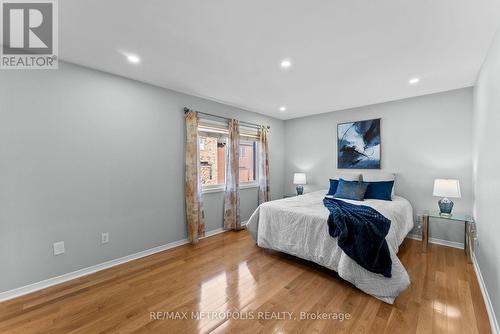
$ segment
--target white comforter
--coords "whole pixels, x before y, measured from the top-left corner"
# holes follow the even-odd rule
[[[329,235],[327,223],[329,212],[324,206],[322,201],[325,196],[326,191],[322,190],[299,196],[264,203],[257,208],[248,221],[247,228],[257,242],[258,246],[279,251],[312,261],[335,271],[344,279],[350,282],[363,291],[385,302],[392,304],[397,296],[409,286],[409,277],[404,267],[396,255],[400,245],[408,233],[413,227],[413,211],[409,202],[401,197],[395,195],[392,201],[366,200],[362,202],[346,200],[346,202],[370,206],[392,221],[386,240],[391,251],[392,267],[392,277],[388,278],[368,271],[360,266],[343,252],[337,244],[337,240]]]

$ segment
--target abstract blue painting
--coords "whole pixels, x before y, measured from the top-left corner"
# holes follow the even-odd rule
[[[380,169],[380,154],[381,150],[380,129],[380,119],[369,120],[346,123],[338,124],[337,132],[338,144],[338,157],[337,168],[358,169]]]

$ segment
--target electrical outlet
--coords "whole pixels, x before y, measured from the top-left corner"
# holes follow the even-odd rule
[[[64,241],[60,241],[60,242],[53,243],[53,251],[55,256],[57,255],[64,254],[65,252],[65,246]]]
[[[109,243],[109,233],[105,232],[106,233],[102,233],[101,238],[101,244],[105,244]]]

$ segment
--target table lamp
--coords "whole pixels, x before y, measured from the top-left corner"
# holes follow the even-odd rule
[[[306,179],[306,174],[304,173],[294,173],[294,177],[293,182],[294,185],[297,185],[296,189],[297,191],[297,195],[302,195],[303,193],[303,185],[307,184]]]
[[[453,179],[435,179],[434,183],[433,196],[441,197],[438,203],[440,210],[440,214],[444,216],[451,216],[452,209],[454,204],[449,198],[460,198],[461,194],[459,180]]]

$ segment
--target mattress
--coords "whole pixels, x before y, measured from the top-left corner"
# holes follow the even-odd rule
[[[392,201],[373,200],[369,199],[361,201],[344,200],[350,203],[369,206],[375,209],[391,221],[391,226],[386,239],[390,250],[392,262],[392,277],[388,278],[371,272],[361,267],[338,247],[336,238],[332,238],[328,232],[327,219],[330,213],[324,206],[322,201],[327,191],[321,190],[299,196],[267,202],[260,205],[251,216],[247,224],[247,228],[260,247],[279,251],[311,261],[337,272],[341,278],[353,284],[361,290],[387,303],[392,304],[397,296],[409,286],[410,282],[409,277],[397,254],[400,246],[406,236],[413,227],[413,210],[409,201],[399,196],[394,196]]]

